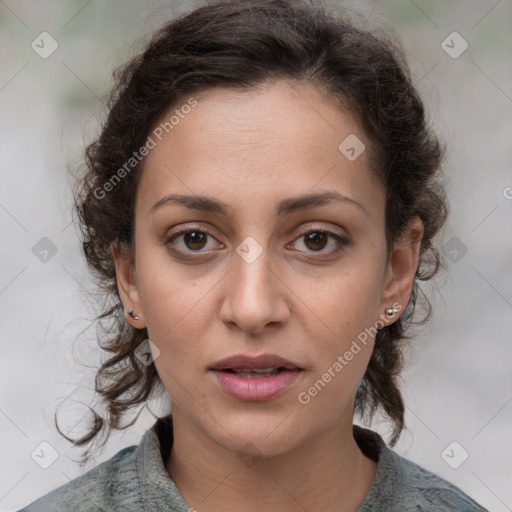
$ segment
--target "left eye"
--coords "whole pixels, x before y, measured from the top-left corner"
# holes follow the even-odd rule
[[[316,229],[301,234],[297,240],[303,240],[304,246],[310,250],[305,252],[319,252],[327,246],[329,239],[333,240],[334,249],[325,251],[322,252],[330,253],[334,253],[341,249],[342,246],[347,244],[347,241],[342,237],[334,233],[327,231]]]

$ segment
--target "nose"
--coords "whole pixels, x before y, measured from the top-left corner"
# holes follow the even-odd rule
[[[288,289],[277,272],[270,267],[271,263],[268,249],[264,249],[262,253],[253,261],[244,259],[237,253],[233,253],[233,269],[226,277],[226,294],[220,313],[222,321],[231,327],[235,325],[246,333],[257,334],[262,332],[270,326],[274,325],[274,327],[287,321],[290,315],[286,292]]]

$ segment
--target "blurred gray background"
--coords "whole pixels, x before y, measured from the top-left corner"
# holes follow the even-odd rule
[[[0,285],[1,336],[0,385],[0,509],[5,512],[18,509],[114,455],[121,448],[138,443],[143,432],[153,424],[154,418],[146,409],[132,428],[113,436],[98,457],[81,470],[76,462],[79,453],[54,430],[53,416],[60,403],[59,418],[76,435],[88,414],[84,404],[96,404],[93,381],[100,354],[95,341],[93,285],[88,275],[71,218],[71,170],[79,167],[85,145],[97,132],[102,99],[111,86],[111,71],[140,48],[140,42],[171,17],[195,6],[196,2],[60,0],[56,1],[0,0],[0,220],[2,231]],[[456,484],[491,511],[512,511],[512,337],[512,227],[512,1],[363,0],[345,3],[368,17],[368,24],[390,24],[403,41],[416,84],[426,102],[430,120],[449,148],[445,168],[449,180],[450,218],[440,240],[449,264],[448,270],[429,288],[434,306],[434,320],[412,342],[404,378],[407,427],[395,451]],[[149,405],[156,416],[165,412],[169,405],[164,398]],[[375,420],[371,426],[388,439],[388,424]]]

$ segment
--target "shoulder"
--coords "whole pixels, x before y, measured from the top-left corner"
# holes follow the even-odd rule
[[[46,512],[51,510],[57,512],[63,511],[70,512],[100,512],[110,510],[117,510],[121,505],[123,511],[129,512],[141,510],[136,463],[136,454],[137,446],[130,446],[119,451],[112,457],[80,476],[57,488],[33,502],[18,512]]]
[[[144,433],[139,444],[127,447],[117,452],[114,456],[77,478],[43,496],[18,512],[109,512],[115,510],[126,512],[139,512],[143,510],[168,510],[188,512],[188,508],[168,474],[165,466],[173,441],[172,419],[170,415],[159,419]]]
[[[389,512],[398,510],[412,512],[489,512],[452,483],[415,463],[400,456],[389,448],[379,434],[355,425],[354,436],[362,451],[368,456],[378,456],[378,463],[377,472],[369,492],[357,512]]]
[[[393,452],[391,453],[396,462],[396,466],[402,477],[401,484],[404,497],[408,507],[404,510],[432,512],[430,511],[436,511],[487,512],[489,512],[460,489],[445,479],[411,461],[404,458]]]

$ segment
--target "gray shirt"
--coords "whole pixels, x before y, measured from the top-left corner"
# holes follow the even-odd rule
[[[170,453],[173,440],[172,419],[170,415],[156,421],[154,425],[146,431],[139,444],[122,449],[109,459],[82,475],[43,496],[18,512],[96,512],[105,511],[140,512],[189,512],[195,510],[188,508],[164,466]],[[448,512],[453,511],[476,512],[489,512],[457,487],[389,449],[380,435],[370,430],[354,425],[353,430],[355,440],[365,455],[378,462],[377,472],[371,487],[364,501],[355,512],[399,512],[404,511],[427,512]]]

